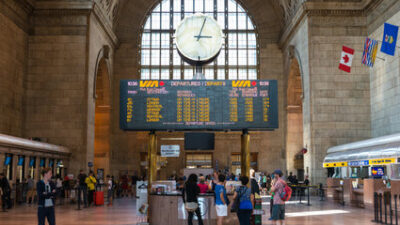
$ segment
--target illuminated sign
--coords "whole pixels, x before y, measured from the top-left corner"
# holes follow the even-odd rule
[[[124,130],[133,130],[137,131],[144,130],[241,130],[245,129],[252,130],[273,130],[278,128],[278,89],[276,80],[179,80],[120,80],[120,127]]]
[[[161,157],[179,157],[180,151],[180,146],[178,145],[161,145]]]
[[[337,167],[347,167],[348,165],[348,163],[346,162],[332,162],[330,163],[324,163],[323,166],[324,168]]]
[[[354,161],[348,162],[348,166],[354,167],[363,166],[367,166],[369,165],[369,161],[367,160],[363,160],[359,161]]]
[[[382,159],[377,159],[369,160],[369,164],[372,165],[380,165],[389,164],[396,163],[396,158],[384,158]]]

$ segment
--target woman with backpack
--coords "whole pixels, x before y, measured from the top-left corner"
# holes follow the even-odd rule
[[[247,176],[243,176],[238,179],[240,180],[242,185],[236,188],[234,194],[233,198],[234,200],[232,201],[231,208],[235,208],[234,211],[236,211],[239,221],[240,225],[250,225],[250,218],[253,210],[254,202],[254,196],[251,191],[251,189],[247,187],[248,181],[249,183],[249,179]],[[235,204],[235,206],[232,205]]]
[[[197,198],[200,193],[200,189],[197,183],[198,178],[196,174],[190,174],[188,179],[184,186],[183,195],[183,200],[185,204],[185,208],[188,212],[188,225],[193,225],[193,222],[192,222],[194,214],[195,212],[198,219],[198,223],[199,225],[203,225],[203,223],[198,202],[198,198]]]

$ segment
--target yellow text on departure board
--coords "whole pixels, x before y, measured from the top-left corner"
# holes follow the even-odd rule
[[[198,115],[198,121],[201,122],[209,122],[210,120],[210,105],[209,98],[199,98],[198,101],[198,111],[197,109]]]
[[[146,119],[147,122],[159,122],[162,117],[161,113],[160,112],[163,107],[162,106],[160,103],[160,99],[158,98],[147,98],[146,105],[147,108],[146,111],[147,112]]]
[[[264,122],[268,122],[269,120],[268,114],[270,106],[270,98],[268,97],[264,97],[263,100],[263,120]]]
[[[188,97],[180,98],[181,97],[177,98],[177,122],[209,122],[210,120],[210,103],[209,98],[204,98]]]
[[[254,121],[254,117],[253,113],[254,115],[253,109],[254,111],[253,107],[254,108],[253,102],[253,98],[245,98],[245,122],[252,122]]]
[[[229,102],[230,114],[230,121],[233,122],[238,122],[238,98],[230,98]]]
[[[126,103],[127,109],[127,118],[126,116],[127,120],[125,121],[130,122],[131,122],[133,117],[133,100],[132,98],[128,98],[127,101],[127,105]]]
[[[183,103],[182,98],[177,98],[177,122],[182,122],[182,116],[183,118],[182,109],[182,105]]]

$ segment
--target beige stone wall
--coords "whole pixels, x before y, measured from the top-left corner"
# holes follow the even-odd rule
[[[355,14],[354,16],[329,16],[316,14],[304,19],[297,28],[289,43],[295,47],[295,56],[299,61],[302,75],[304,95],[303,104],[303,128],[304,146],[309,150],[304,159],[305,174],[310,175],[313,183],[325,182],[326,173],[322,166],[323,160],[329,147],[368,138],[371,136],[370,125],[371,121],[370,112],[370,98],[368,69],[361,65],[362,50],[367,26],[366,17]],[[355,56],[353,60],[352,72],[349,74],[339,70],[338,65],[343,44],[355,49]]]
[[[85,111],[87,103],[85,99],[87,87],[87,70],[86,66],[87,62],[86,46],[87,42],[86,32],[87,22],[87,15],[50,15],[45,12],[37,11],[34,16],[33,30],[34,34],[29,37],[29,62],[28,73],[26,81],[26,110],[24,128],[24,137],[39,137],[46,138],[49,143],[65,146],[71,149],[72,153],[69,167],[70,171],[76,172],[81,168],[86,168],[86,120]]]
[[[371,116],[372,136],[375,137],[392,134],[400,132],[400,60],[399,56],[400,48],[396,49],[395,56],[386,55],[385,53],[380,52],[381,43],[380,42],[377,56],[384,59],[376,59],[374,67],[369,70],[370,77],[371,81],[370,85],[371,91]],[[373,39],[381,41],[383,37],[384,23],[385,22],[399,26],[400,24],[400,4],[395,5],[393,8],[398,10],[392,17],[382,16],[377,19],[381,25],[374,30],[368,35]],[[389,10],[393,12],[395,10]]]
[[[27,58],[28,34],[14,23],[14,22],[4,14],[0,13],[0,60],[0,107],[0,133],[17,136],[22,136],[22,128],[24,108],[23,101],[24,89],[24,85],[23,81],[26,74]],[[2,8],[4,3],[0,3]]]
[[[325,181],[326,173],[322,166],[323,160],[329,147],[370,138],[371,136],[371,129],[369,76],[367,67],[361,64],[361,59],[366,32],[366,19],[364,16],[342,17],[337,17],[315,16],[310,19],[310,73],[311,105],[312,137],[311,154],[314,156],[310,166],[313,176],[316,181]],[[338,70],[338,63],[341,57],[342,45],[345,45],[355,49],[351,74]]]
[[[297,27],[295,33],[289,42],[288,46],[292,46],[294,47],[293,57],[295,57],[299,64],[302,81],[303,97],[302,101],[303,137],[303,146],[309,149],[311,145],[311,102],[310,95],[311,97],[310,82],[310,76],[309,53],[309,21],[306,17]],[[310,166],[313,159],[310,151],[304,157],[304,164],[305,174],[311,175]],[[287,47],[286,51],[287,55],[285,58],[285,67],[290,68],[291,62],[289,55],[289,47]],[[285,70],[289,72],[289,69]]]

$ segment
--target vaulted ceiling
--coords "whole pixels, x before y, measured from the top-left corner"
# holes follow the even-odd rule
[[[283,20],[282,9],[277,0],[239,0],[244,8],[247,9],[249,13],[253,18],[258,30],[259,38],[267,42],[277,42],[279,38],[283,25]],[[127,42],[136,41],[139,36],[141,27],[144,22],[145,17],[159,0],[120,0],[120,7],[118,15],[116,19],[116,34],[121,42]]]

